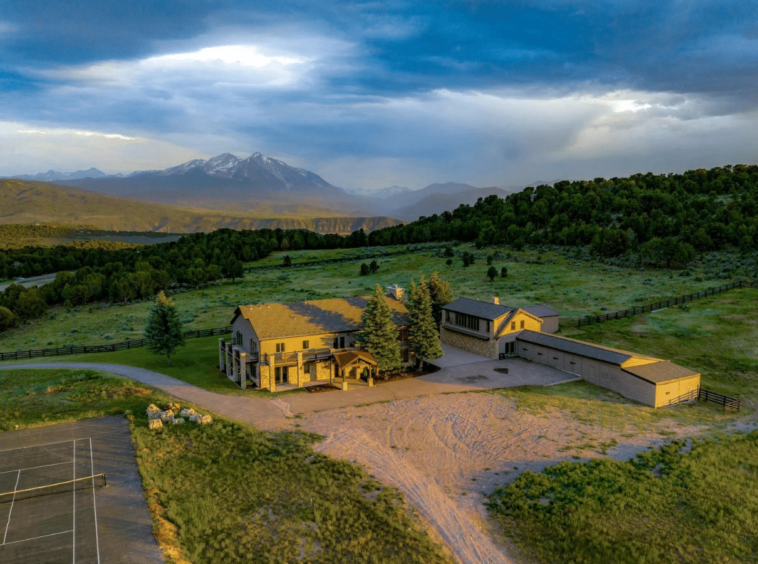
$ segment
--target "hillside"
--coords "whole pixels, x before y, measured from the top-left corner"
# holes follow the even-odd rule
[[[452,211],[461,205],[474,205],[479,198],[485,198],[491,195],[496,195],[502,198],[506,197],[510,193],[502,189],[493,187],[491,188],[473,188],[451,194],[441,193],[434,193],[427,196],[417,203],[402,208],[398,208],[391,211],[388,215],[407,221],[413,221],[422,216],[431,216],[435,214],[440,214],[446,211]]]
[[[86,225],[110,231],[149,231],[173,233],[209,232],[220,228],[247,229],[275,228],[288,229],[308,229],[323,233],[338,233],[345,234],[361,228],[367,231],[398,224],[397,220],[385,217],[349,217],[265,216],[143,202],[91,192],[77,188],[45,183],[3,179],[0,183],[0,224],[21,224],[48,223],[74,225]]]

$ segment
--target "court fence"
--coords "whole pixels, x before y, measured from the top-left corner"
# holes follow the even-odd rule
[[[67,493],[74,491],[79,491],[96,487],[103,487],[107,486],[107,481],[105,472],[75,479],[37,487],[5,492],[0,492],[0,504],[7,503],[44,496]]]
[[[727,291],[737,288],[751,288],[756,287],[758,283],[740,280],[729,284],[711,288],[690,294],[676,297],[641,306],[600,315],[588,315],[578,318],[577,323],[578,327],[631,316],[646,312],[654,311],[667,308],[673,305],[679,305]]]
[[[9,352],[0,352],[0,361],[38,358],[67,355],[86,354],[104,352],[112,352],[142,347],[146,345],[146,339],[133,340],[107,344],[60,347],[44,349],[34,349]],[[233,327],[228,326],[220,328],[217,328],[185,331],[184,336],[187,339],[221,335],[231,333]]]

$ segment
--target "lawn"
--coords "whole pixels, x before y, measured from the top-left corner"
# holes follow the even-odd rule
[[[304,388],[273,393],[264,390],[242,389],[226,377],[218,368],[218,347],[219,337],[205,337],[187,340],[185,346],[179,348],[172,356],[170,366],[165,356],[150,353],[147,348],[141,348],[111,352],[69,356],[52,357],[43,360],[51,362],[93,362],[128,365],[146,369],[168,375],[210,391],[223,394],[253,397],[278,397],[305,392]]]
[[[215,416],[212,424],[203,427],[192,423],[165,427],[157,432],[148,430],[145,409],[151,402],[164,406],[171,398],[146,386],[89,370],[48,369],[44,370],[10,370],[0,373],[0,430],[9,430],[121,413],[129,418],[139,466],[157,537],[170,563],[196,562],[217,563],[257,562],[268,563],[310,562],[401,563],[451,563],[438,546],[431,540],[420,521],[396,491],[381,485],[358,466],[316,453],[311,447],[320,437],[302,432],[264,432]]]
[[[91,370],[46,369],[37,371],[29,370],[4,370],[0,372],[0,431],[11,430],[89,418],[144,410],[149,403],[165,402],[168,396],[149,387],[128,380],[117,378]]]
[[[681,276],[661,269],[642,269],[597,263],[569,248],[541,253],[535,250],[517,252],[504,249],[486,249],[479,251],[468,245],[457,246],[455,251],[473,250],[479,257],[474,265],[464,269],[459,258],[455,258],[452,266],[447,266],[441,247],[420,247],[418,251],[377,259],[380,269],[375,275],[359,276],[360,261],[335,264],[251,272],[243,280],[177,294],[173,297],[187,330],[227,326],[236,306],[242,304],[367,295],[376,284],[387,285],[396,283],[407,287],[411,280],[436,271],[451,282],[457,295],[487,300],[497,295],[507,305],[549,304],[559,310],[565,320],[573,320],[581,314],[615,310],[696,291],[724,282],[726,273],[717,273],[708,261],[691,270],[691,276]],[[66,310],[61,307],[54,308],[44,317],[0,334],[0,350],[6,351],[114,342],[141,338],[151,301],[129,304],[99,304]],[[288,251],[294,262],[360,253],[356,250]],[[499,272],[504,265],[508,270],[507,278],[497,278],[491,283],[486,277],[486,255],[498,253],[493,263]],[[280,264],[284,253],[279,254],[253,264]],[[722,262],[729,264],[732,259],[720,254]]]
[[[564,562],[580,564],[670,564],[754,563],[758,558],[758,487],[758,432],[724,439],[696,441],[689,452],[683,440],[643,454],[628,462],[600,459],[585,463],[561,463],[540,473],[526,472],[509,485],[495,491],[490,497],[489,509],[502,525],[506,535],[514,539],[525,556],[542,563]]]

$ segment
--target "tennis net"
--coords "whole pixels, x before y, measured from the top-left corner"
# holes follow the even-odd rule
[[[44,496],[70,493],[77,491],[106,486],[107,482],[105,473],[102,473],[76,479],[43,486],[0,493],[0,504],[32,498]]]

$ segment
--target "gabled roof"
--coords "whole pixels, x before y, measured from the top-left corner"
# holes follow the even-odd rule
[[[362,361],[372,365],[373,367],[379,365],[374,356],[370,352],[361,350],[351,350],[342,352],[334,353],[334,358],[337,364],[340,369],[344,368],[358,361]]]
[[[640,359],[658,363],[660,359],[622,350],[562,337],[547,333],[540,333],[524,330],[517,335],[516,339],[525,342],[548,347],[565,352],[621,366],[631,359]]]
[[[559,312],[552,308],[546,305],[542,304],[538,304],[536,305],[522,307],[521,309],[537,317],[542,318],[548,317],[559,316]]]
[[[652,383],[662,383],[699,375],[698,373],[686,368],[667,361],[661,361],[648,364],[623,368],[624,371],[643,379]]]
[[[493,320],[516,309],[503,305],[463,297],[459,297],[449,304],[442,307],[445,310],[470,315],[484,319]]]
[[[534,319],[542,325],[542,319],[528,312],[527,312],[525,308],[515,308],[505,317],[497,328],[495,332],[498,337],[502,335],[500,334],[506,329],[513,318],[520,312],[525,315]]]
[[[296,302],[241,306],[237,306],[231,324],[240,316],[249,321],[259,340],[356,331],[360,329],[361,316],[368,302],[368,297],[355,297]],[[398,327],[407,325],[407,310],[403,304],[386,296],[385,301],[393,311],[393,320]]]

